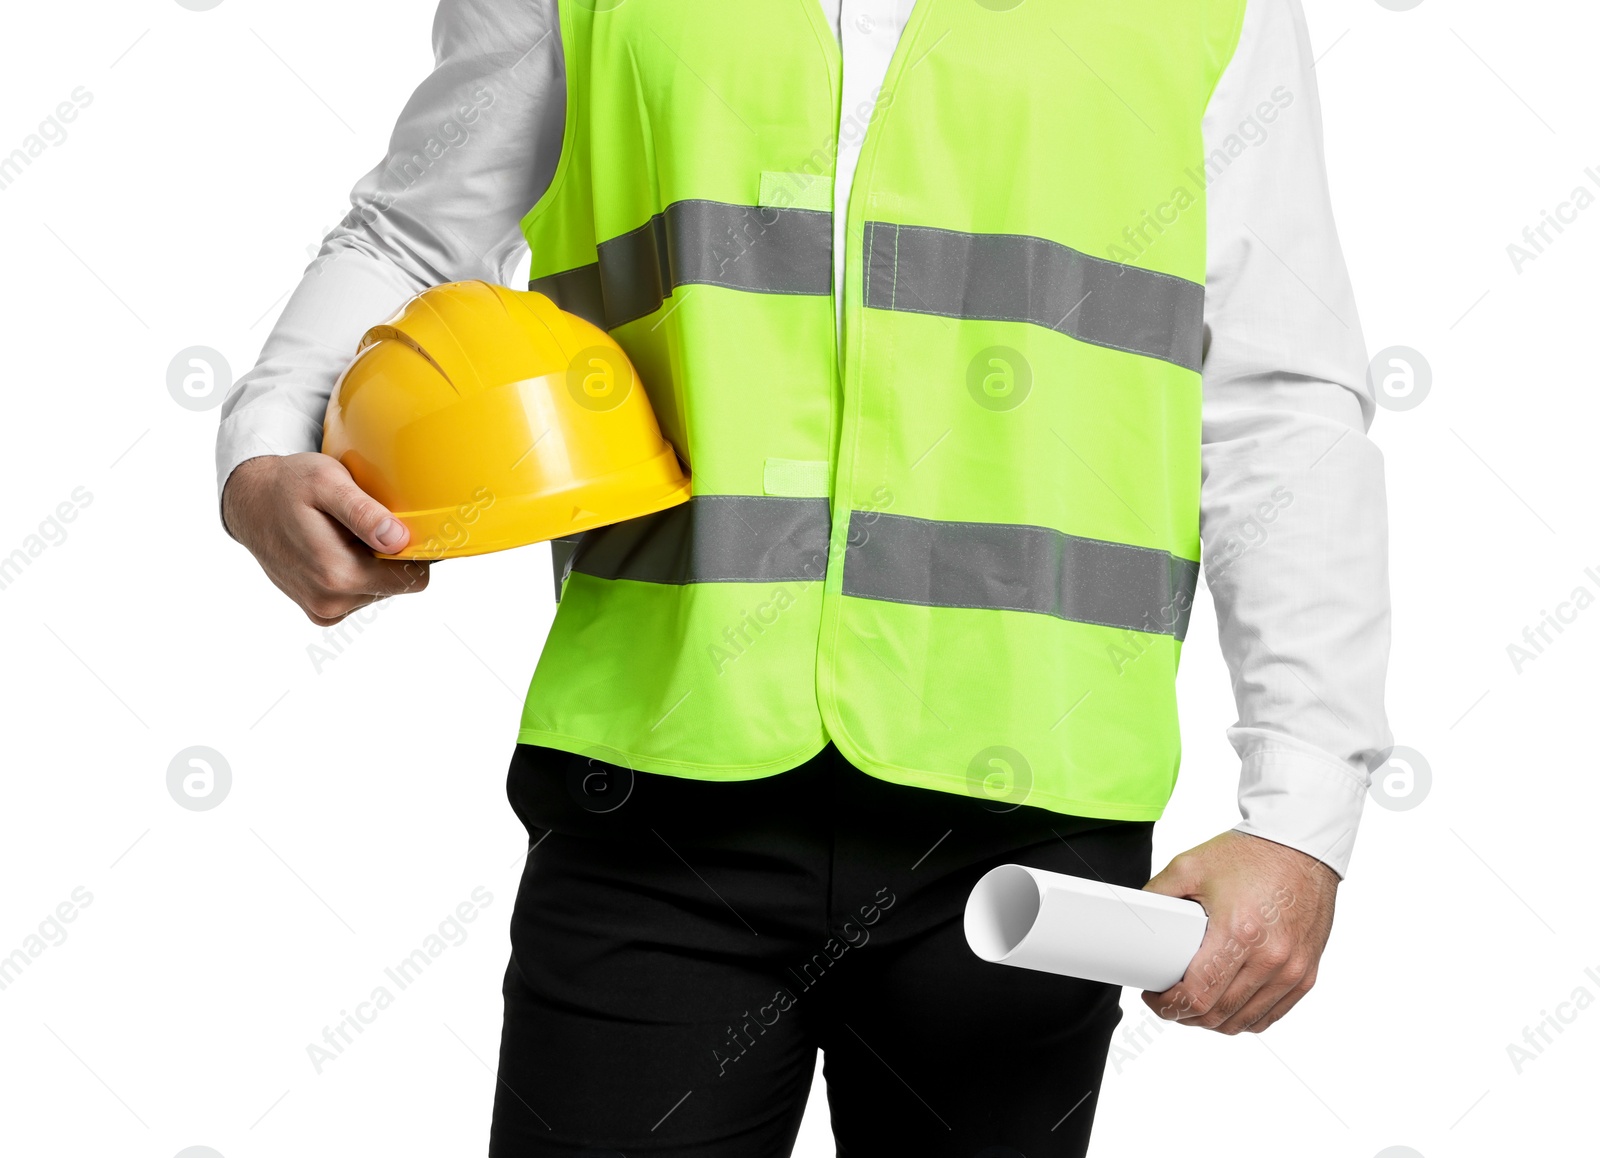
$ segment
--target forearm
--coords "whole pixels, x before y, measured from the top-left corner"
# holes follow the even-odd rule
[[[1233,679],[1239,719],[1228,735],[1241,759],[1240,830],[1304,851],[1345,875],[1371,767],[1390,739],[1382,700],[1389,639],[1386,514],[1381,456],[1360,428],[1300,411],[1265,411],[1215,418],[1205,449],[1207,581],[1217,609],[1220,639]]]
[[[1208,149],[1245,139],[1247,148],[1214,177],[1210,200],[1201,498],[1205,577],[1217,609],[1222,648],[1231,672],[1240,717],[1228,734],[1241,759],[1240,830],[1298,849],[1345,874],[1371,766],[1390,741],[1382,701],[1388,649],[1387,525],[1381,455],[1365,433],[1374,412],[1358,315],[1335,229],[1322,152],[1322,127],[1311,46],[1298,0],[1250,0],[1237,52],[1206,114]]]

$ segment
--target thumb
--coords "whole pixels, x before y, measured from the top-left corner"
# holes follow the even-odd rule
[[[315,504],[338,521],[366,545],[381,553],[392,554],[404,548],[410,540],[410,531],[388,509],[361,489],[340,465],[337,474],[330,473],[317,486],[313,494]]]
[[[1173,860],[1144,886],[1143,890],[1182,899],[1193,897],[1201,886],[1201,880],[1195,866],[1186,854],[1182,854]]]

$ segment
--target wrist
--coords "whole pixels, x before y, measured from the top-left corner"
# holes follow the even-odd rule
[[[267,454],[247,459],[236,465],[223,485],[220,507],[221,519],[225,532],[237,542],[245,543],[239,532],[241,508],[255,478],[275,468],[281,456]]]
[[[1325,861],[1314,855],[1294,846],[1257,833],[1245,831],[1241,828],[1230,829],[1230,835],[1236,836],[1281,860],[1287,860],[1299,866],[1302,871],[1323,878],[1330,889],[1336,889],[1342,879],[1339,873]]]

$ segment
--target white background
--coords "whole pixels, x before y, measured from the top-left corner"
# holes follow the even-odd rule
[[[93,499],[1,595],[5,795],[0,807],[0,956],[17,949],[76,888],[93,898],[0,995],[0,1152],[166,1158],[201,1144],[226,1157],[482,1154],[487,1136],[509,918],[524,838],[502,795],[521,697],[552,612],[546,550],[536,548],[437,567],[429,592],[393,602],[320,672],[306,650],[322,637],[218,528],[211,477],[216,412],[181,409],[166,390],[167,364],[185,346],[215,347],[242,373],[356,177],[378,159],[401,102],[428,68],[432,1],[228,0],[202,13],[166,0],[9,5],[7,62],[0,80],[0,155],[18,145],[80,85],[93,102],[0,196],[5,372],[0,555],[9,554],[81,486]],[[1307,0],[1323,93],[1333,193],[1370,348],[1415,347],[1433,367],[1433,390],[1415,409],[1379,413],[1392,504],[1395,643],[1389,699],[1397,739],[1432,765],[1432,793],[1407,812],[1370,807],[1317,992],[1264,1038],[1157,1027],[1120,1040],[1101,1103],[1095,1153],[1372,1156],[1401,1144],[1426,1157],[1584,1152],[1600,1047],[1600,1008],[1587,1008],[1519,1074],[1506,1048],[1580,986],[1600,1000],[1600,934],[1593,914],[1597,607],[1586,610],[1518,674],[1505,649],[1581,585],[1600,595],[1600,536],[1595,529],[1594,269],[1600,256],[1600,207],[1584,213],[1518,274],[1505,248],[1600,168],[1588,5],[1429,0],[1399,13],[1370,0]],[[1235,762],[1222,731],[1235,718],[1208,603],[1200,604],[1182,669],[1186,771],[1157,839],[1158,862],[1232,824]],[[318,1076],[305,1050],[480,885],[493,899],[435,966]],[[180,809],[165,787],[169,761],[192,744],[216,748],[232,767],[232,792],[213,812]],[[799,1153],[831,1154],[819,1089]],[[1128,993],[1126,1026],[1147,1025],[1143,1004]]]

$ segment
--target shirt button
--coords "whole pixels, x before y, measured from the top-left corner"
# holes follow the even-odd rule
[[[870,34],[876,29],[876,23],[873,17],[867,13],[863,13],[856,19],[856,24],[860,32],[864,34]]]

